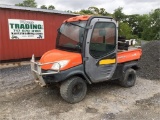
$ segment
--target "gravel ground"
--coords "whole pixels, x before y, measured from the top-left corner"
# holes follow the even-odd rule
[[[33,84],[33,77],[30,70],[30,66],[29,65],[25,65],[25,66],[16,67],[8,68],[0,69],[0,90],[1,92],[5,91],[9,91],[12,90],[13,92],[13,88],[15,91],[15,89],[22,88],[22,86],[27,86],[25,85]]]
[[[107,120],[111,119],[120,120],[128,120],[132,119],[147,120],[159,120],[160,116],[160,85],[160,81],[157,80],[153,81],[145,79],[138,78],[135,86],[131,88],[123,88],[114,83],[108,82],[100,83],[98,84],[88,85],[88,90],[87,95],[85,99],[79,103],[75,104],[69,104],[64,101],[60,96],[59,92],[59,88],[53,86],[42,88],[33,82],[33,77],[31,74],[29,66],[23,66],[21,67],[9,68],[5,69],[1,69],[0,78],[0,95],[0,119],[5,120],[22,120],[20,119],[27,120]]]
[[[139,61],[139,67],[141,68],[137,75],[146,79],[155,80],[160,79],[160,42],[159,40],[155,41],[157,40],[149,42],[142,46],[142,56],[140,60]]]

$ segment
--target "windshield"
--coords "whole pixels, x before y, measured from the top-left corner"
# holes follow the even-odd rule
[[[80,50],[81,48],[81,44],[83,40],[84,36],[84,32],[86,25],[86,21],[78,21],[74,22],[67,22],[62,24],[58,32],[57,43],[57,47],[60,48],[74,50]]]

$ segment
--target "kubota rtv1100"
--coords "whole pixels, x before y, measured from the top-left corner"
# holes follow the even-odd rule
[[[60,93],[63,99],[70,103],[75,103],[81,101],[85,97],[87,90],[87,84],[102,82],[110,80],[118,80],[121,86],[128,87],[134,86],[136,79],[136,71],[138,67],[137,63],[140,58],[142,53],[140,49],[136,49],[128,50],[128,45],[123,37],[118,37],[118,23],[114,19],[110,17],[92,16],[78,16],[66,19],[58,30],[57,38],[56,43],[56,49],[51,50],[43,54],[39,62],[35,62],[34,54],[32,57],[31,64],[31,69],[35,77],[35,80],[43,86],[44,86],[50,83],[60,83]]]

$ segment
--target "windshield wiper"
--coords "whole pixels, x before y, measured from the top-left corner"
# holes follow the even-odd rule
[[[72,23],[68,22],[67,24],[69,24],[80,27],[85,29],[87,28],[82,26]]]

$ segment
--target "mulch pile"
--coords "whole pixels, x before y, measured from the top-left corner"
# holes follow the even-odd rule
[[[149,42],[143,46],[142,47],[142,55],[141,59],[140,59],[138,64],[139,64],[140,69],[141,70],[137,71],[137,75],[140,77],[152,80],[160,80],[160,39],[159,41],[157,40],[155,41],[153,41]]]

